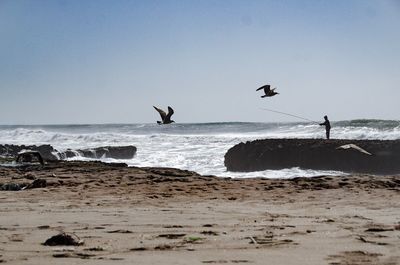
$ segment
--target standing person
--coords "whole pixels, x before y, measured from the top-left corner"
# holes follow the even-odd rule
[[[325,114],[324,118],[325,120],[326,121],[318,125],[322,125],[320,126],[324,125],[326,130],[326,138],[329,139],[330,139],[330,132],[331,126],[327,116]]]

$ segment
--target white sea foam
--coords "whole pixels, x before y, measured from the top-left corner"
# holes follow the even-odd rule
[[[165,126],[149,124],[115,125],[70,125],[28,126],[0,126],[0,144],[20,144],[31,145],[50,144],[60,151],[68,149],[83,149],[109,145],[113,146],[128,145],[133,145],[137,147],[137,154],[133,159],[121,161],[133,166],[142,166],[173,167],[195,171],[201,174],[208,174],[226,177],[252,177],[285,178],[302,176],[333,175],[342,174],[341,172],[306,170],[295,168],[279,170],[270,170],[247,173],[239,173],[227,172],[224,163],[224,156],[228,149],[241,142],[267,138],[324,138],[324,128],[314,124],[290,123],[283,124],[245,123],[216,123],[214,124],[176,124]],[[389,140],[400,139],[400,126],[398,121],[366,121],[362,120],[355,122],[348,121],[333,123],[331,134],[333,138],[352,139],[376,139]],[[102,158],[102,160],[108,162],[116,162],[116,160]],[[84,159],[79,157],[73,159]]]

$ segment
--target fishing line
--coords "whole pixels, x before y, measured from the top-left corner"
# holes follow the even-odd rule
[[[275,110],[264,108],[260,108],[263,110],[272,112],[281,114],[297,118],[308,121],[319,124],[318,122],[312,120],[299,116],[288,113],[283,112]]]

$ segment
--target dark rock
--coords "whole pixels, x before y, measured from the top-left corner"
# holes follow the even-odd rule
[[[22,151],[26,150],[32,154],[39,153],[43,159],[47,161],[52,161],[80,156],[88,158],[98,159],[103,158],[126,159],[132,159],[135,155],[137,150],[135,146],[111,146],[99,147],[91,149],[73,150],[69,149],[63,152],[59,152],[50,145],[39,145],[41,146],[31,145],[27,146],[23,145],[0,145],[0,156],[7,157],[17,157]],[[28,153],[25,157],[28,159]]]
[[[58,160],[58,156],[56,155],[57,151],[50,145],[41,145],[36,148],[37,149],[31,149],[40,152],[41,156],[42,154],[43,159],[48,160]]]
[[[99,158],[106,157],[104,158],[125,159],[132,159],[136,153],[136,149],[137,150],[135,146],[107,146],[105,147],[100,147],[92,149],[78,150],[78,152],[83,154],[84,157],[95,158]]]
[[[35,180],[31,183],[27,185],[25,189],[26,189],[43,188],[47,186],[47,181],[44,179],[37,179]]]
[[[62,159],[69,158],[79,156],[96,159],[104,158],[125,159],[132,159],[136,153],[136,146],[104,146],[106,147],[101,147],[90,149],[83,149],[73,150],[69,149],[62,153],[59,154]]]
[[[34,145],[11,145],[5,144],[7,145],[0,145],[0,154],[1,156],[10,157],[17,157],[19,153],[25,150],[34,151],[39,152],[44,160],[57,160],[58,158],[56,154],[57,151],[50,145],[42,145],[38,146]]]
[[[67,149],[66,151],[59,153],[61,159],[71,158],[77,156],[81,156],[81,155],[78,151],[70,150],[72,149]]]
[[[44,161],[40,152],[38,151],[26,150],[18,153],[18,155],[16,159],[16,162],[20,162],[18,161],[25,162],[32,162],[32,161],[35,157],[42,166],[44,165]]]
[[[79,239],[76,235],[72,234],[64,233],[60,233],[46,240],[43,244],[43,245],[50,246],[58,246],[62,245],[67,246],[75,246],[82,245],[83,243],[83,241]]]
[[[19,184],[15,183],[7,183],[3,184],[0,188],[0,190],[7,191],[18,191],[22,189],[22,188]]]
[[[256,140],[251,142],[241,143],[229,149],[225,156],[225,165],[228,171],[244,172],[259,171],[270,169],[279,169],[297,167],[306,169],[327,170],[334,170],[357,173],[386,174],[395,174],[400,173],[400,140],[387,141],[375,140],[332,140],[310,139],[266,139],[264,140]],[[348,144],[355,144],[373,155],[368,155],[352,148],[346,149],[338,149],[338,147]]]

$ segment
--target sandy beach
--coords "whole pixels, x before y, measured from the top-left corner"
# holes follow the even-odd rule
[[[254,265],[400,265],[400,33],[400,0],[299,1],[295,0],[132,0],[128,1],[0,0],[0,265],[120,265]]]
[[[9,264],[269,264],[400,264],[400,178],[396,176],[373,176],[365,175],[331,176],[285,180],[255,179],[233,179],[199,175],[193,172],[164,168],[129,168],[119,164],[109,165],[98,162],[59,162],[47,164],[43,169],[33,167],[24,169],[0,167],[0,184],[15,183],[24,185],[36,179],[46,179],[46,187],[16,191],[0,191],[0,262]],[[45,240],[61,232],[72,233],[85,243],[79,246],[43,246]]]

